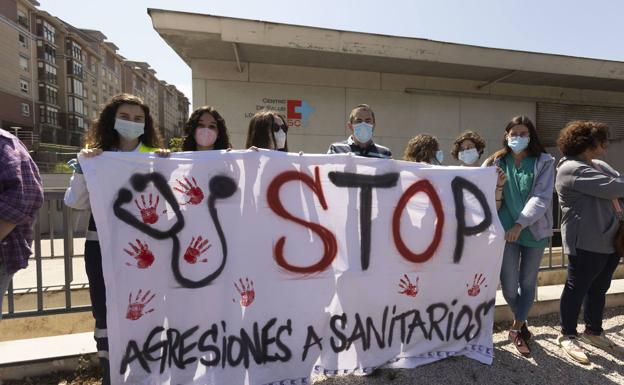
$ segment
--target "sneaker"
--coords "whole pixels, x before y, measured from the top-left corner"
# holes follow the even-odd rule
[[[567,355],[575,361],[582,364],[586,365],[590,363],[589,359],[583,350],[580,346],[576,337],[574,336],[562,335],[558,337],[558,343],[562,348]]]
[[[531,351],[527,343],[522,336],[521,331],[511,330],[509,332],[509,338],[512,342],[520,354],[526,357],[531,356]]]
[[[604,350],[619,350],[622,348],[612,341],[602,332],[600,335],[595,335],[584,333],[579,336],[579,340],[583,342]]]
[[[524,340],[528,342],[531,339],[532,335],[530,331],[528,329],[526,322],[524,322],[520,330],[521,335]]]

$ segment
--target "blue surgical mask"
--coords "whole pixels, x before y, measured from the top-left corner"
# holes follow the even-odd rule
[[[141,122],[134,122],[116,118],[114,128],[120,135],[126,139],[131,140],[137,139],[139,137],[144,134],[144,129],[145,123]]]
[[[365,143],[369,142],[372,138],[373,134],[373,125],[364,122],[358,123],[353,125],[354,136],[356,140],[360,143]]]
[[[515,154],[519,154],[527,148],[530,141],[530,137],[513,136],[509,136],[507,140],[508,145]]]
[[[442,150],[437,150],[435,155],[436,159],[439,164],[443,164],[442,163],[444,159],[444,154]]]
[[[471,165],[473,164],[478,160],[479,156],[478,150],[475,148],[471,148],[459,152],[458,155],[458,159],[467,165]]]

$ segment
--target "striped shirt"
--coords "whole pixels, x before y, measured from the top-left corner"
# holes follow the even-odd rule
[[[331,144],[327,153],[332,154],[353,153],[353,154],[365,157],[387,159],[391,159],[392,155],[390,150],[386,147],[376,144],[372,140],[366,148],[362,148],[356,144],[351,135],[347,140]]]
[[[4,130],[0,129],[0,187],[0,220],[17,225],[0,243],[0,264],[4,265],[4,269],[9,275],[27,266],[29,257],[32,253],[31,246],[33,239],[33,231],[32,226],[43,202],[43,189],[38,169],[25,146],[15,136]]]

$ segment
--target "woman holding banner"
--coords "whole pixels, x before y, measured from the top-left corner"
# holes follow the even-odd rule
[[[572,360],[589,365],[589,359],[577,341],[581,341],[605,350],[622,352],[622,347],[617,345],[605,335],[602,324],[606,293],[610,286],[612,277],[624,252],[624,220],[621,201],[624,197],[624,180],[618,172],[599,158],[606,154],[608,143],[608,128],[605,124],[588,121],[572,121],[560,133],[557,144],[564,156],[560,161],[557,168],[556,187],[562,211],[561,233],[564,252],[568,257],[568,275],[560,301],[561,335],[558,339],[559,344]],[[582,304],[584,308],[585,331],[580,335],[576,334],[577,320]]]
[[[552,198],[554,186],[554,158],[546,152],[539,140],[535,126],[527,116],[516,116],[508,123],[505,129],[503,148],[486,160],[485,165],[496,165],[504,171],[506,180],[503,186],[502,204],[497,213],[505,230],[505,243],[501,272],[501,283],[503,295],[514,315],[514,321],[509,332],[509,338],[520,353],[525,356],[529,356],[531,352],[527,341],[532,337],[525,323],[534,299],[538,271],[544,250],[552,233]]]
[[[410,139],[404,152],[403,160],[426,163],[434,165],[441,165],[444,157],[442,149],[440,150],[438,141],[436,137],[428,134],[420,134]]]
[[[100,155],[104,151],[149,152],[156,152],[161,156],[168,156],[168,150],[158,149],[162,144],[162,140],[156,128],[148,106],[138,97],[128,94],[120,94],[113,97],[103,108],[98,118],[90,128],[85,140],[85,149],[81,150],[81,156],[90,157]],[[105,285],[102,268],[102,257],[94,217],[90,216],[84,251],[85,267],[89,283],[92,312],[95,319],[95,328],[94,337],[96,341],[100,363],[104,371],[103,384],[110,384],[108,354],[107,322],[106,317],[106,296]],[[74,172],[70,181],[70,185],[65,194],[64,201],[67,206],[77,209],[89,209],[90,205],[88,192],[85,179],[80,165],[76,159],[72,159],[69,163]]]
[[[185,139],[182,147],[183,151],[223,150],[232,149],[225,121],[216,109],[210,106],[204,106],[194,110],[185,125]]]
[[[249,123],[246,144],[246,148],[256,149],[260,148],[288,152],[288,148],[287,137],[288,127],[284,116],[274,111],[260,111],[253,116]]]

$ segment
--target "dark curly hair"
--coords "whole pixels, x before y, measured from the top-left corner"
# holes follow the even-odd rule
[[[280,117],[285,125],[283,128],[287,133],[288,129],[286,117],[276,111],[264,110],[256,113],[250,120],[248,130],[246,144],[247,148],[254,146],[258,148],[268,149],[272,137],[273,143],[276,143],[273,129],[276,117]],[[288,140],[286,139],[285,147],[281,151],[288,152]]]
[[[582,153],[587,149],[591,149],[608,142],[609,133],[609,129],[607,125],[603,123],[592,121],[586,121],[579,120],[570,122],[560,131],[557,143],[559,150],[566,156],[576,156]]]
[[[160,148],[163,146],[161,137],[159,132],[156,128],[148,106],[144,103],[142,99],[132,94],[123,93],[113,96],[111,99],[102,109],[97,120],[93,124],[89,130],[85,138],[85,148],[98,148],[107,151],[118,149],[120,140],[118,132],[114,129],[117,110],[121,105],[126,104],[137,105],[143,110],[145,117],[144,133],[139,138],[140,142],[149,147]]]
[[[421,134],[410,139],[404,152],[403,159],[409,161],[430,163],[431,159],[435,159],[435,154],[439,149],[439,144],[436,137],[428,134]]]
[[[184,130],[186,135],[182,146],[182,151],[197,151],[197,144],[194,135],[202,115],[206,113],[210,114],[215,120],[217,124],[217,137],[213,148],[216,150],[225,150],[232,147],[230,141],[225,121],[221,115],[211,106],[202,106],[193,111],[193,112],[187,121]]]
[[[473,142],[478,152],[480,158],[483,153],[486,146],[486,144],[482,137],[476,133],[472,131],[465,131],[458,136],[455,140],[452,146],[451,153],[454,159],[458,160],[458,155],[461,150],[461,145],[464,141],[469,140]]]

